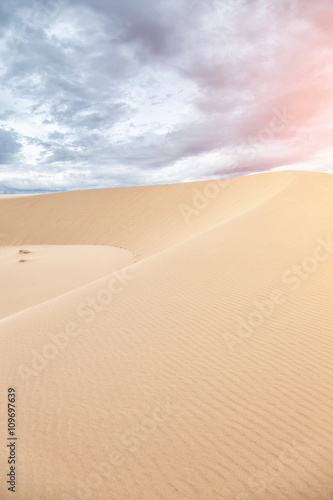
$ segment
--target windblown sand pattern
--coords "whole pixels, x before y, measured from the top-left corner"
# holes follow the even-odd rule
[[[333,500],[333,175],[305,172],[276,172],[231,179],[226,183],[203,182],[173,185],[95,190],[20,197],[0,197],[0,245],[1,305],[0,309],[1,443],[7,441],[7,387],[14,387],[17,393],[17,500],[184,500],[255,500]],[[8,468],[5,447],[2,443],[0,499],[15,498],[5,485]]]

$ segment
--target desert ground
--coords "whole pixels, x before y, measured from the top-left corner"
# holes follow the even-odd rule
[[[0,196],[0,338],[1,422],[0,499],[37,500],[333,500],[333,174],[296,171],[282,171],[202,182],[65,192],[27,196]],[[15,494],[8,490],[9,457],[11,439],[8,434],[8,388],[15,389]]]

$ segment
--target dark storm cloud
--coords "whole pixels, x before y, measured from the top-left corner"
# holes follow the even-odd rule
[[[134,45],[136,52],[143,61],[151,55],[158,57],[171,57],[180,51],[184,37],[184,27],[182,23],[189,20],[186,14],[186,5],[184,0],[172,1],[167,4],[160,0],[153,3],[149,0],[143,0],[139,2],[135,0],[112,1],[102,0],[96,0],[94,3],[89,0],[73,0],[73,4],[81,7],[83,6],[92,11],[100,13],[103,16],[105,28],[112,34],[112,30],[118,28],[120,31],[117,39],[118,43],[129,43]]]
[[[0,3],[0,36],[2,36],[7,28],[14,22],[16,18],[15,14],[18,10],[26,5],[26,0],[16,0],[15,3],[2,0]]]

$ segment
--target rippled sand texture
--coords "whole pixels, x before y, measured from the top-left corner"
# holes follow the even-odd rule
[[[8,470],[6,446],[7,387],[15,388],[17,396],[17,500],[214,500],[333,500],[333,175],[302,172],[274,172],[225,180],[171,185],[93,190],[20,197],[0,197],[0,342],[1,420],[0,499],[15,498],[5,483]]]

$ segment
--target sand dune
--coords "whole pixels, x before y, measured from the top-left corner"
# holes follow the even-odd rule
[[[107,246],[84,245],[54,245],[27,245],[20,247],[0,247],[0,274],[1,278],[0,299],[0,318],[11,315],[19,311],[53,298],[66,292],[102,277],[133,262],[132,254],[126,250]]]
[[[12,386],[17,392],[17,469],[16,498],[20,500],[73,499],[113,500],[183,499],[260,500],[333,500],[333,362],[332,320],[333,236],[333,177],[329,174],[302,172],[276,172],[227,180],[171,185],[84,191],[0,199],[0,262],[1,288],[0,357],[2,395]],[[18,250],[31,249],[32,262],[17,263]],[[1,398],[1,422],[7,421],[7,399]],[[5,453],[0,463],[2,478],[9,472]],[[0,498],[13,498],[3,481]],[[1,443],[8,439],[5,424],[0,427]],[[29,297],[29,288],[35,279],[33,296]]]

